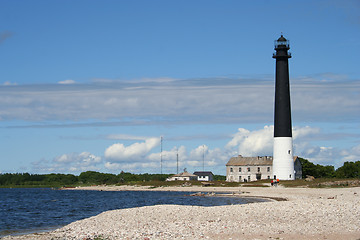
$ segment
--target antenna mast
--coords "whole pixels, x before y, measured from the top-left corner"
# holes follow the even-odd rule
[[[204,171],[204,163],[205,149],[205,145],[203,145],[203,173]]]
[[[163,138],[161,135],[161,148],[160,157],[160,161],[161,173],[162,175],[162,148]]]
[[[178,152],[178,148],[177,150],[177,175],[179,172],[179,165]]]

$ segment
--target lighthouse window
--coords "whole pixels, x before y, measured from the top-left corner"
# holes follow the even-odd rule
[[[288,150],[288,154],[291,154],[291,150]]]
[[[233,168],[230,168],[230,172],[233,172]]]

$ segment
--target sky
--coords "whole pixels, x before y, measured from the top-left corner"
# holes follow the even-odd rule
[[[292,113],[294,154],[318,164],[340,167],[346,161],[360,161],[360,0],[292,1],[184,0],[180,1],[148,0],[121,1],[79,0],[31,0],[0,0],[0,173],[66,173],[77,174],[89,170],[117,174],[123,171],[135,173],[176,173],[186,168],[189,172],[206,170],[221,175],[226,175],[225,165],[232,156],[273,156],[273,123],[275,71],[274,42],[282,34],[289,40],[292,57],[289,62]]]

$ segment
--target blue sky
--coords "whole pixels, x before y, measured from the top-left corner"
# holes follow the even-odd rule
[[[123,170],[138,173],[160,173],[160,136],[163,136],[163,173],[176,173],[176,153],[179,153],[180,169],[186,168],[190,171],[202,170],[204,160],[206,169],[225,176],[225,165],[229,158],[238,154],[246,156],[272,155],[274,84],[275,61],[272,57],[274,42],[282,32],[291,42],[290,72],[294,146],[294,153],[316,163],[338,167],[345,161],[360,161],[360,71],[358,58],[360,51],[360,1],[187,1],[140,1],[39,1],[20,1],[0,0],[0,172],[61,173],[78,173],[89,170],[117,173]]]

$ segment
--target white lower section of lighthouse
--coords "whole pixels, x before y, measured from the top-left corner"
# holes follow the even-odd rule
[[[292,137],[276,137],[274,138],[273,161],[273,172],[274,178],[281,180],[295,180],[294,164],[293,155],[292,141]]]

